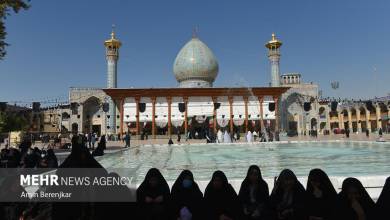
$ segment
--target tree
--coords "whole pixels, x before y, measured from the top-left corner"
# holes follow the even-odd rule
[[[0,133],[4,133],[14,131],[27,131],[29,127],[29,116],[25,114],[22,112],[0,112]]]
[[[14,13],[18,13],[21,9],[25,9],[24,10],[28,9],[30,5],[27,2],[31,1],[29,0],[0,0],[0,60],[3,59],[6,54],[6,46],[8,46],[9,45],[5,42],[6,34],[7,36],[5,25],[5,20],[10,14],[11,9]]]

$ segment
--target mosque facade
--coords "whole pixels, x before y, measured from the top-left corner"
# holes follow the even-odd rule
[[[265,128],[275,129],[279,130],[280,120],[279,111],[281,96],[288,88],[275,83],[272,87],[235,88],[217,88],[212,86],[218,75],[219,67],[217,59],[210,48],[196,36],[192,37],[179,51],[173,64],[173,74],[178,83],[178,87],[170,88],[145,88],[139,89],[117,88],[117,66],[121,43],[112,31],[110,39],[104,42],[106,50],[107,68],[107,88],[70,88],[69,97],[71,112],[67,127],[70,131],[84,133],[94,132],[100,134],[116,134],[128,132],[139,134],[145,132],[153,136],[192,132],[199,132],[207,128],[215,131],[220,129],[235,132],[259,131]],[[278,56],[270,55],[273,76],[279,74],[279,66]],[[280,49],[270,46],[275,43],[275,36],[265,46],[274,54],[278,53]]]
[[[179,133],[196,132],[209,128],[214,131],[222,129],[232,132],[260,131],[265,128],[284,131],[297,135],[307,134],[311,129],[323,134],[336,131],[349,129],[351,132],[378,131],[380,128],[385,131],[389,130],[389,98],[382,100],[370,100],[371,105],[365,101],[344,102],[326,101],[319,99],[319,85],[313,82],[305,83],[300,73],[288,73],[280,74],[280,64],[282,42],[273,34],[271,40],[264,45],[268,50],[271,80],[269,87],[258,87],[248,88],[226,87],[220,88],[212,87],[219,73],[219,67],[217,59],[210,48],[196,36],[192,37],[179,51],[173,63],[173,75],[178,83],[178,87],[166,88],[117,88],[117,68],[121,43],[112,31],[111,38],[105,41],[107,68],[107,88],[87,87],[71,87],[69,91],[69,104],[67,108],[49,109],[44,112],[40,122],[43,126],[43,131],[54,132],[66,131],[84,133],[94,132],[98,134],[118,134],[128,132],[135,134],[146,133],[154,137],[170,135]]]
[[[280,64],[282,42],[273,34],[271,40],[264,45],[268,50],[271,80],[270,87],[238,88],[233,87],[215,88],[213,84],[219,73],[219,67],[217,59],[210,48],[202,41],[198,37],[194,36],[180,49],[173,63],[173,75],[178,83],[178,87],[166,88],[142,88],[138,89],[122,88],[117,88],[117,68],[121,43],[112,31],[111,38],[104,42],[106,50],[107,70],[107,88],[70,88],[69,96],[70,102],[70,108],[66,120],[60,120],[63,128],[70,131],[84,133],[95,132],[99,134],[115,134],[129,132],[136,134],[148,133],[154,137],[161,135],[171,135],[176,133],[199,132],[207,128],[214,130],[220,129],[235,132],[259,131],[265,128],[289,132],[294,135],[308,134],[312,129],[324,134],[335,131],[348,129],[352,132],[377,131],[381,129],[387,131],[389,119],[388,101],[372,100],[372,105],[365,102],[334,102],[320,100],[318,83],[305,83],[300,73],[290,73],[280,74]]]

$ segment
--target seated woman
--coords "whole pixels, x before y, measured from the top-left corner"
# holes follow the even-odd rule
[[[204,201],[205,210],[206,210],[204,219],[213,220],[241,220],[242,218],[239,200],[237,195],[232,186],[228,182],[227,178],[223,172],[218,170],[214,172],[211,180],[207,186],[205,190]]]
[[[368,220],[373,219],[374,209],[374,202],[369,195],[359,180],[355,178],[348,178],[343,181],[342,187],[342,191],[339,193],[338,198],[337,210],[335,210],[335,215],[334,219],[347,220]]]
[[[267,215],[268,208],[269,194],[268,184],[263,180],[260,169],[257,165],[253,165],[249,167],[246,177],[242,183],[239,193],[239,198],[242,205],[244,214],[246,219],[251,220],[256,220],[265,219]]]
[[[335,204],[337,196],[337,193],[332,184],[328,176],[323,170],[319,169],[314,169],[310,171],[308,178],[307,185],[306,189],[308,202],[307,203],[307,212],[309,216],[309,220],[326,220],[331,218],[333,212],[333,208]]]
[[[137,202],[139,205],[139,219],[156,220],[160,219],[163,220],[169,219],[168,205],[170,198],[170,192],[169,187],[166,181],[158,169],[152,167],[147,173],[144,180],[138,188],[137,191]]]
[[[199,188],[197,184],[194,180],[192,172],[188,170],[183,170],[177,179],[172,187],[171,193],[172,215],[174,220],[180,219],[181,220],[188,220],[186,219],[198,220],[196,219],[203,220],[202,213],[202,205],[203,195]]]
[[[307,216],[305,208],[306,206],[306,193],[304,188],[295,175],[291,170],[286,169],[281,172],[279,176],[275,182],[275,185],[270,197],[270,207],[271,211],[272,219],[282,220],[298,220],[307,219]]]
[[[389,176],[386,180],[385,184],[379,197],[376,203],[376,213],[377,219],[383,218],[384,219],[390,219],[390,178]]]

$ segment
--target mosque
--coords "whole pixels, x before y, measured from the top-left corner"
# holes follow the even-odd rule
[[[254,87],[250,88],[238,87],[212,87],[218,75],[219,67],[217,59],[210,48],[195,35],[184,45],[178,53],[173,65],[173,75],[178,83],[178,87],[170,88],[117,88],[117,67],[121,42],[116,38],[114,30],[110,38],[104,42],[106,50],[107,70],[107,88],[70,88],[70,117],[67,123],[68,130],[84,133],[95,132],[99,134],[122,134],[129,131],[134,134],[148,133],[154,137],[158,135],[168,135],[191,132],[200,132],[206,128],[215,131],[219,129],[241,133],[268,128],[279,131],[280,119],[279,112],[281,96],[290,88],[286,86],[280,86],[279,62],[281,42],[273,35],[271,40],[266,45],[269,51],[268,57],[271,63],[271,74],[272,78],[271,87]]]
[[[280,49],[282,43],[273,33],[271,40],[265,43],[270,63],[271,81],[269,87],[254,87],[250,88],[228,87],[217,88],[212,86],[219,73],[218,61],[210,48],[195,35],[182,47],[174,61],[172,77],[176,78],[179,87],[165,88],[117,88],[117,68],[121,43],[112,31],[111,38],[104,42],[107,64],[107,88],[71,87],[69,93],[69,105],[44,110],[40,112],[34,112],[33,131],[46,133],[69,132],[108,134],[122,134],[129,131],[133,134],[139,134],[146,133],[154,137],[191,132],[200,132],[208,129],[213,131],[224,130],[243,133],[249,131],[259,131],[265,128],[284,131],[293,135],[306,134],[311,130],[315,130],[322,134],[348,129],[352,132],[377,131],[381,128],[384,132],[390,130],[390,97],[365,101],[346,102],[323,100],[319,97],[319,85],[313,82],[305,83],[300,73],[287,73],[280,75],[279,63],[281,54]]]

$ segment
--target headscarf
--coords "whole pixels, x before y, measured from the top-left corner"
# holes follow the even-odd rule
[[[228,132],[226,131],[225,130],[223,141],[224,139],[224,143],[231,143],[231,138]]]
[[[203,195],[194,179],[192,172],[188,170],[183,170],[178,177],[172,187],[171,194],[171,200],[172,208],[174,219],[178,218],[180,214],[180,210],[184,207],[188,208],[192,215],[193,219],[202,219],[202,205]],[[184,180],[189,178],[192,184],[185,187],[184,184],[188,184],[190,182],[184,182]]]
[[[306,214],[306,209],[305,211],[306,203],[306,193],[304,188],[297,178],[295,174],[289,169],[284,169],[280,174],[276,182],[273,190],[270,197],[270,205],[274,216],[277,216],[277,213],[283,210],[292,208],[294,210],[293,214],[295,219],[301,219],[305,218]],[[284,197],[287,195],[283,188],[283,184],[289,179],[293,179],[294,183],[289,194],[288,198]]]
[[[71,153],[64,161],[59,167],[60,168],[103,168],[103,166],[98,162],[95,159],[84,145],[79,143],[72,143],[72,149]]]
[[[353,210],[351,206],[351,203],[348,198],[348,193],[349,189],[353,187],[356,188],[360,196],[361,197],[357,200],[363,209],[365,214],[368,219],[374,215],[373,211],[375,203],[374,202],[362,184],[359,180],[355,178],[349,177],[344,180],[342,184],[342,189],[338,196],[339,197],[339,201],[337,214],[340,215],[341,219],[347,219],[351,217],[352,216],[356,216],[356,214]]]
[[[165,203],[169,198],[170,192],[168,184],[163,176],[159,170],[155,168],[151,168],[147,173],[144,180],[138,188],[137,191],[137,201],[141,203],[143,203],[145,199],[146,195],[150,197],[155,198],[162,195],[164,198]],[[156,177],[158,181],[157,185],[154,187],[150,186],[149,182],[152,177]]]
[[[247,140],[247,142],[252,142],[252,135],[251,131],[248,131],[246,136]]]
[[[206,211],[207,219],[217,219],[222,213],[234,219],[240,219],[241,213],[240,214],[241,209],[238,197],[232,186],[228,182],[226,175],[221,171],[219,170],[214,172],[211,180],[207,186],[205,190],[204,198]],[[222,181],[222,185],[220,189],[215,189],[213,183],[217,177]]]
[[[323,194],[323,197],[329,198],[333,198],[337,196],[337,193],[328,176],[323,170],[319,169],[312,169],[309,174],[307,184],[306,191],[308,194],[312,194],[314,189],[311,183],[310,182],[312,178],[316,178],[320,184],[319,187]]]
[[[389,176],[386,180],[385,184],[379,197],[376,203],[376,210],[378,214],[378,218],[380,215],[383,219],[384,216],[386,219],[389,219],[390,215],[389,211],[390,209],[390,178]]]
[[[246,204],[250,203],[250,187],[251,183],[249,177],[250,179],[251,172],[255,171],[258,173],[257,186],[254,193],[255,193],[256,202],[260,203],[267,202],[268,202],[269,197],[269,193],[268,184],[263,180],[260,168],[256,165],[251,165],[248,170],[245,178],[241,185],[239,193],[239,197],[241,202],[245,204],[246,202]]]
[[[192,184],[190,188],[188,189],[201,192],[198,185],[197,184],[194,180],[193,173],[189,170],[183,170],[178,177],[174,183],[172,187],[172,193],[177,193],[187,189],[183,187],[183,180],[189,177],[192,182]]]
[[[307,184],[306,190],[308,199],[307,208],[309,216],[313,216],[320,217],[327,219],[333,215],[333,213],[337,196],[337,193],[332,184],[328,176],[323,170],[319,169],[312,169],[309,174]],[[314,195],[314,188],[310,181],[315,180],[320,184],[318,186],[322,193],[322,197],[318,198]]]
[[[47,151],[47,155],[46,157],[49,169],[50,168],[57,168],[58,166],[58,161],[56,156],[53,150],[54,149],[48,149]]]

